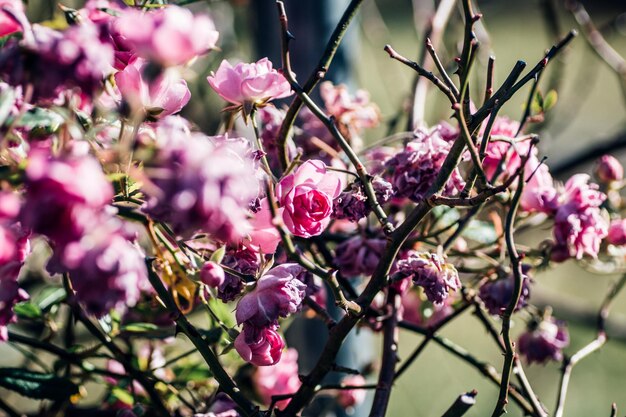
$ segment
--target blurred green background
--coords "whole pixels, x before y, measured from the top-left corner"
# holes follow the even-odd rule
[[[581,151],[625,132],[626,126],[624,99],[616,75],[593,54],[580,35],[559,61],[550,65],[541,86],[544,90],[554,81],[560,81],[558,103],[549,115],[549,122],[541,133],[541,153],[548,156],[548,164],[554,166]],[[388,43],[407,57],[416,57],[421,46],[424,17],[414,14],[414,5],[427,8],[432,6],[432,1],[388,0],[365,0],[358,24],[359,38],[355,71],[358,86],[369,91],[387,119],[393,118],[411,92],[414,75],[408,68],[388,58],[382,47]],[[517,59],[524,59],[531,68],[555,40],[555,31],[562,35],[577,24],[557,0],[559,28],[545,19],[544,1],[482,1],[478,0],[490,41],[482,43],[479,61],[475,69],[474,96],[482,96],[486,60],[489,53],[496,56],[496,86],[504,79]],[[497,388],[476,371],[432,343],[412,367],[397,383],[390,404],[389,416],[434,417],[440,415],[461,392],[478,389],[477,405],[466,415],[475,417],[489,415],[497,397]],[[608,416],[611,402],[626,411],[626,292],[615,300],[608,336],[614,336],[604,348],[579,364],[574,370],[565,411],[567,417]],[[569,320],[571,343],[566,353],[572,353],[595,337],[593,316],[606,292],[618,276],[593,274],[570,262],[535,276],[534,296],[542,302],[554,303],[554,316]],[[193,102],[186,110],[186,114],[207,129],[218,123],[210,117],[218,113],[221,103],[208,89],[204,80],[208,71],[215,68],[223,55],[248,59],[251,54],[248,25],[250,5],[240,1],[235,5],[221,1],[193,3],[193,9],[210,11],[222,32],[223,52],[196,64],[188,74],[192,81]],[[468,312],[444,329],[443,334],[501,370],[502,358],[478,321]],[[616,50],[626,57],[626,1],[585,2],[592,17]],[[555,404],[559,364],[526,366],[526,372],[541,400],[552,410]],[[448,62],[461,34],[460,13],[455,9],[441,49],[442,55]],[[429,124],[448,118],[451,113],[437,91],[431,90],[427,114]],[[29,0],[29,13],[34,20],[48,20],[56,9],[54,0]],[[501,113],[519,120],[527,94],[525,89],[502,109]],[[421,338],[402,332],[399,356],[405,357],[417,346]],[[541,230],[524,237],[530,241],[549,236],[550,230]],[[368,139],[380,138],[384,133],[384,128],[368,133]],[[507,408],[510,416],[522,416],[513,403]],[[524,323],[518,318],[514,330],[516,334],[523,329]],[[80,0],[62,2],[69,6],[79,6]],[[590,171],[588,164],[580,167],[577,171]],[[377,349],[381,340],[373,338]],[[562,75],[553,74],[558,66]]]

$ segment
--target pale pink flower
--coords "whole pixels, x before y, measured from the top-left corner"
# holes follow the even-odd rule
[[[346,85],[333,85],[329,80],[320,84],[320,94],[324,102],[326,110],[341,123],[349,126],[357,131],[367,128],[371,128],[377,126],[380,121],[380,110],[375,104],[370,102],[369,92],[362,90],[357,90],[355,94],[351,96]]]
[[[274,69],[268,58],[264,58],[254,63],[238,63],[233,67],[227,60],[223,60],[216,72],[212,73],[207,79],[212,88],[225,100],[240,107],[245,103],[257,105],[262,105],[271,100],[286,97],[292,94],[290,84],[281,73]]]
[[[205,15],[194,16],[189,10],[178,6],[171,5],[154,11],[145,12],[133,9],[126,10],[113,24],[115,32],[119,34],[124,43],[140,56],[164,66],[182,65],[194,58],[215,48],[219,35],[211,18]]]
[[[248,248],[260,253],[267,254],[272,254],[276,252],[277,247],[281,240],[281,236],[272,221],[271,212],[267,198],[263,198],[260,203],[260,209],[255,213],[250,221],[251,226],[251,230],[243,243]],[[282,216],[284,208],[277,208],[277,216]]]
[[[296,236],[307,237],[319,235],[328,226],[333,209],[333,199],[339,195],[343,187],[341,177],[333,172],[328,172],[324,163],[318,160],[308,160],[293,173],[281,179],[276,188],[276,196],[280,205],[283,209],[283,219],[288,229]]]
[[[337,401],[339,405],[345,408],[350,408],[360,404],[366,399],[366,390],[362,389],[343,389],[337,391]],[[365,385],[366,381],[364,377],[360,375],[350,375],[342,379],[341,384],[344,386],[352,386],[356,387]]]
[[[280,361],[276,364],[272,366],[262,367],[257,368],[252,377],[256,391],[264,405],[269,406],[272,400],[272,396],[290,394],[296,392],[299,388],[301,384],[298,374],[298,352],[292,348],[288,348],[283,354]],[[276,403],[277,409],[282,409],[291,401],[287,399]]]
[[[554,209],[554,203],[557,197],[557,192],[551,175],[546,164],[541,164],[537,157],[532,155],[526,164],[525,169],[525,175],[527,179],[530,178],[524,186],[520,201],[520,206],[522,210],[529,212],[535,212],[552,213]]]
[[[115,80],[118,88],[124,100],[134,107],[142,109],[152,118],[159,118],[179,112],[190,101],[191,95],[186,82],[175,69],[167,69],[152,80],[146,80],[144,74],[148,63],[139,57],[128,65],[121,71],[115,74]]]

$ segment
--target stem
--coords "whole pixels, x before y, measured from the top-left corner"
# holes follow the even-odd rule
[[[599,310],[597,320],[597,337],[592,341],[578,351],[569,359],[565,358],[562,369],[560,387],[558,394],[557,403],[555,413],[555,417],[562,417],[569,383],[573,369],[577,363],[602,347],[606,343],[607,339],[605,326],[609,313],[611,305],[616,296],[619,294],[626,284],[626,273],[620,279],[609,291],[604,300]]]
[[[355,16],[363,0],[352,0],[344,12],[327,43],[325,50],[319,61],[317,66],[312,72],[304,85],[303,90],[304,94],[310,94],[320,80],[324,78],[351,22]],[[303,102],[300,96],[296,96],[289,107],[279,131],[277,141],[279,158],[282,168],[285,169],[289,166],[289,156],[286,144],[297,115],[303,106]],[[291,70],[290,61],[283,56],[283,73],[291,75]],[[282,2],[277,1],[281,20],[284,18],[286,23],[286,15],[281,7]],[[290,33],[286,41],[292,38]]]
[[[460,395],[446,412],[441,417],[460,417],[466,414],[472,406],[476,403],[476,399],[477,391],[473,389],[473,391]]]
[[[257,415],[257,408],[244,396],[231,378],[221,365],[217,357],[203,338],[199,332],[187,319],[178,307],[172,296],[167,290],[158,276],[152,268],[151,262],[147,261],[148,275],[150,282],[167,309],[175,315],[174,319],[178,327],[191,341],[205,360],[209,367],[215,379],[220,384],[220,389],[224,391],[238,406],[240,413],[247,417]]]
[[[503,366],[499,397],[491,417],[498,417],[505,412],[505,407],[508,402],[509,385],[513,362],[515,358],[515,351],[510,333],[511,317],[518,303],[522,291],[523,279],[524,279],[521,268],[520,256],[518,255],[513,236],[514,224],[525,182],[524,180],[524,163],[523,163],[518,187],[513,197],[509,211],[507,215],[505,227],[505,236],[508,254],[512,265],[512,269],[514,280],[514,287],[511,299],[502,316],[502,333],[505,349],[505,358]]]
[[[377,385],[370,413],[370,417],[381,417],[385,416],[391,394],[391,390],[395,374],[395,367],[398,361],[397,350],[398,352],[398,332],[397,328],[398,320],[398,310],[401,305],[401,296],[395,292],[394,288],[389,288],[387,300],[387,305],[389,309],[389,317],[384,321],[382,362]]]

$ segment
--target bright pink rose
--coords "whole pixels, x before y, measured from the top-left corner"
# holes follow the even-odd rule
[[[250,222],[252,230],[244,241],[243,244],[250,249],[256,252],[266,254],[272,254],[276,252],[277,247],[281,240],[280,234],[273,223],[271,213],[267,199],[261,200],[259,211],[256,212]],[[277,212],[277,216],[282,216],[283,209],[279,208]]]
[[[236,318],[238,324],[246,323],[259,327],[271,325],[277,322],[279,317],[285,317],[298,311],[305,295],[306,285],[297,278],[305,271],[300,265],[292,263],[286,263],[275,267],[266,273],[258,280],[255,288],[240,299],[237,305]]]
[[[199,55],[203,54],[215,48],[219,35],[211,18],[205,15],[194,16],[189,10],[178,6],[171,5],[154,11],[148,12],[132,9],[125,11],[114,23],[114,31],[118,33],[125,43],[140,56],[164,66],[182,65]]]
[[[238,63],[233,67],[227,60],[223,60],[216,72],[212,73],[207,79],[212,88],[226,101],[240,106],[246,103],[261,105],[271,100],[286,97],[292,94],[290,84],[281,73],[274,69],[268,58],[264,58],[254,63]]]
[[[360,404],[366,399],[366,390],[362,389],[344,389],[338,390],[337,397],[337,401],[339,405],[345,408],[350,408]],[[349,375],[340,382],[344,386],[362,386],[366,384],[366,381],[364,377],[360,375]]]
[[[242,331],[236,339],[234,343],[234,347],[242,358],[248,362],[258,366],[268,366],[276,364],[280,359],[285,345],[283,340],[280,335],[276,332],[275,326],[263,328],[258,328],[244,324]]]
[[[284,395],[294,393],[299,389],[301,382],[298,377],[298,353],[294,348],[289,348],[283,354],[280,361],[273,366],[261,367],[257,368],[253,375],[253,382],[257,392],[263,404],[269,406],[272,400],[272,396]],[[287,399],[276,402],[276,407],[281,410],[291,401]]]
[[[14,18],[12,14],[19,16],[23,16],[24,10],[22,0],[0,0],[0,37],[6,36],[22,30],[20,23]]]
[[[175,69],[166,70],[150,82],[143,77],[148,63],[139,57],[128,65],[121,71],[115,74],[115,80],[118,88],[124,100],[134,107],[143,109],[148,115],[154,118],[161,118],[178,112],[189,102],[191,95],[186,82]]]
[[[626,219],[618,219],[612,221],[609,227],[607,238],[607,242],[614,245],[626,245]]]
[[[340,193],[343,187],[340,176],[333,172],[327,172],[325,163],[318,160],[308,160],[293,173],[281,179],[276,188],[276,196],[283,210],[283,219],[287,227],[295,236],[308,237],[319,235],[328,226],[333,209],[333,201]]]

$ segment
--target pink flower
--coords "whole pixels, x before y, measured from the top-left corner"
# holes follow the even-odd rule
[[[46,236],[60,245],[80,237],[94,220],[94,211],[101,211],[113,199],[113,188],[102,171],[100,164],[89,156],[73,157],[49,157],[45,151],[35,150],[29,156],[26,171],[26,200],[21,212],[21,220],[24,226]]]
[[[597,162],[595,173],[598,180],[604,183],[610,183],[623,180],[624,176],[624,169],[621,163],[614,157],[610,155],[603,155]]]
[[[182,65],[199,55],[203,54],[215,48],[219,35],[211,18],[205,15],[194,16],[189,10],[178,6],[171,5],[151,12],[146,12],[133,9],[126,10],[114,23],[114,31],[119,34],[123,41],[127,45],[140,56],[164,66]]]
[[[283,219],[287,227],[295,236],[308,237],[319,235],[328,226],[333,209],[333,199],[337,197],[343,188],[341,179],[336,173],[327,172],[325,163],[318,160],[308,160],[293,173],[281,179],[276,188],[276,196],[283,209]]]
[[[597,185],[588,183],[589,176],[585,174],[577,174],[570,178],[559,196],[556,208],[554,231],[557,252],[567,250],[572,258],[581,259],[585,254],[595,258],[599,252],[601,241],[608,233],[608,225],[600,210],[600,206],[606,197],[604,193],[600,192]]]
[[[442,304],[448,298],[450,290],[455,291],[461,289],[461,284],[457,270],[452,264],[448,263],[438,255],[433,253],[410,251],[405,259],[401,259],[396,263],[399,273],[406,277],[410,276],[415,284],[422,287],[429,301],[435,304]]]
[[[610,224],[607,237],[607,242],[614,245],[626,245],[626,219],[616,219],[618,220],[613,220]]]
[[[247,247],[257,252],[265,254],[272,254],[276,252],[277,247],[281,240],[280,234],[273,223],[271,213],[267,199],[265,197],[260,203],[260,209],[254,215],[250,222],[251,226],[251,230],[243,244]],[[280,208],[277,211],[277,216],[282,216],[284,209]]]
[[[24,11],[23,4],[21,0],[0,0],[0,37],[6,36],[22,30],[22,28],[19,22],[15,20],[13,16],[2,9],[6,9],[17,15],[23,15]],[[26,19],[25,15],[23,19]]]
[[[211,74],[207,79],[212,88],[225,100],[241,107],[245,103],[262,105],[271,100],[286,97],[292,94],[290,84],[281,73],[274,69],[268,58],[264,58],[254,63],[239,63],[233,67],[227,60],[223,60],[216,72]]]
[[[339,405],[345,408],[353,407],[362,403],[366,397],[366,390],[362,389],[344,389],[338,390],[337,397],[337,401]],[[362,386],[366,384],[366,381],[364,377],[360,375],[351,375],[344,378],[340,383],[344,386]]]
[[[539,165],[540,163],[537,157],[533,155],[526,164],[525,169],[525,175],[528,180],[530,176],[530,180],[526,183],[522,192],[520,203],[522,210],[529,212],[535,212],[552,213],[554,209],[554,203],[557,197],[557,192],[554,185],[553,180],[548,168],[545,164]]]
[[[406,292],[402,297],[402,303],[401,316],[402,320],[409,322],[418,326],[434,326],[455,311],[452,305],[455,301],[454,297],[449,297],[441,304],[432,304],[427,300],[423,299],[417,291],[412,290]]]
[[[324,102],[326,110],[332,115],[341,123],[349,126],[358,131],[364,128],[371,128],[377,126],[380,121],[380,111],[377,106],[369,101],[369,92],[362,90],[357,90],[354,96],[351,96],[346,86],[344,84],[335,86],[329,81],[320,84],[320,94]]]
[[[234,345],[236,350],[243,359],[248,362],[258,366],[268,366],[276,364],[280,359],[285,345],[283,340],[280,335],[276,332],[276,326],[262,328],[258,328],[250,325],[244,324],[242,331],[235,340]]]
[[[156,79],[148,81],[143,77],[148,63],[138,57],[121,71],[115,74],[115,79],[117,86],[125,101],[136,107],[142,108],[150,116],[159,118],[179,112],[190,100],[191,94],[184,79],[173,69],[169,69],[158,75]]]
[[[210,261],[204,264],[200,272],[200,278],[203,283],[212,288],[216,288],[223,284],[225,280],[225,273],[223,268],[218,264],[214,262]]]
[[[279,317],[285,317],[298,311],[305,295],[306,285],[297,278],[306,271],[298,264],[286,263],[275,267],[262,276],[258,281],[254,290],[243,296],[237,305],[236,314],[237,324],[245,323],[259,327],[271,325],[277,322]]]
[[[297,391],[301,384],[298,374],[298,353],[294,348],[289,348],[283,354],[280,361],[272,366],[263,367],[257,368],[253,375],[253,381],[256,391],[264,405],[269,406],[272,400],[272,396],[291,394]],[[287,399],[276,403],[277,409],[282,409],[291,401]]]
[[[551,317],[549,317],[539,322],[530,322],[528,328],[520,337],[518,343],[518,348],[521,355],[525,356],[528,363],[544,363],[550,360],[559,361],[563,358],[562,349],[568,346],[569,342],[569,336],[565,324]]]

